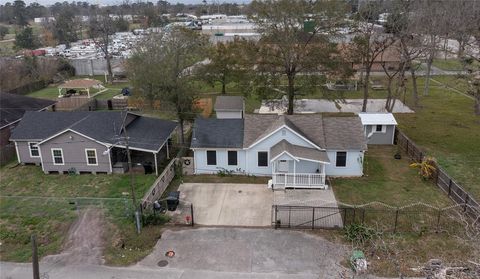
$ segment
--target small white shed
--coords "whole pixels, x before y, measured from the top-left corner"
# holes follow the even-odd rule
[[[245,107],[244,102],[244,98],[241,96],[217,96],[214,107],[216,114],[217,119],[243,119]]]
[[[397,122],[395,118],[392,113],[359,113],[364,130],[368,145],[369,144],[375,144],[380,145],[393,144],[395,135],[395,129]]]

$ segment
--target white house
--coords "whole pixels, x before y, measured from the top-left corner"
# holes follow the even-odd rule
[[[326,188],[325,176],[363,176],[363,160],[366,149],[366,143],[362,125],[359,117],[325,117],[319,114],[307,115],[254,115],[246,114],[243,119],[208,119],[198,118],[195,122],[193,131],[191,147],[194,152],[194,168],[195,174],[210,174],[226,171],[237,174],[243,174],[263,176],[271,176],[273,188]]]
[[[394,144],[395,130],[397,123],[396,119],[394,118],[393,114],[389,113],[359,113],[360,118],[363,126],[365,135],[367,139],[367,144],[375,144],[379,145]]]

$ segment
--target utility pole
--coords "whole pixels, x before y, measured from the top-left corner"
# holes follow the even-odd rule
[[[33,235],[31,235],[32,249],[32,263],[33,275],[33,279],[40,279],[39,270],[38,254],[37,249],[36,237],[33,233]]]
[[[125,124],[125,120],[122,126],[124,134],[125,146],[126,148],[128,165],[130,176],[130,183],[132,199],[133,204],[134,208],[137,233],[139,234],[141,230],[140,217],[134,187],[134,181],[133,166],[130,153],[128,136]]]

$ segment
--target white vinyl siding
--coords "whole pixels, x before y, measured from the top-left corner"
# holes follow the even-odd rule
[[[52,156],[52,160],[54,165],[64,165],[64,163],[63,150],[60,148],[52,148],[51,150]]]
[[[98,165],[97,154],[96,149],[85,149],[86,159],[86,161],[87,165],[91,166],[95,166]]]

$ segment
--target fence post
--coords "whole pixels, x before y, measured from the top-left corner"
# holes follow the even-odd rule
[[[365,212],[366,212],[365,208],[363,208],[362,215],[362,222],[360,223],[364,224],[365,222]]]
[[[468,211],[467,210],[467,208],[469,200],[469,196],[470,195],[466,194],[464,206],[464,212]]]
[[[398,208],[397,208],[395,216],[394,232],[395,234],[396,232],[398,220],[399,211]]]
[[[409,155],[409,151],[408,153],[409,150],[408,145],[409,147],[409,142],[410,141],[406,140],[406,144],[407,142],[406,147],[406,154]]]
[[[191,225],[193,228],[194,224],[194,215],[193,204],[190,205],[191,215]]]
[[[354,224],[355,222],[356,208],[354,205],[353,210],[353,217],[352,218]]]
[[[437,226],[436,231],[439,232],[440,225],[441,211],[439,208],[437,215],[438,213],[437,218]]]
[[[312,212],[312,231],[314,229],[315,221],[315,207],[311,208],[313,209]]]
[[[277,205],[274,205],[274,228],[277,229],[277,222],[278,224],[277,219]]]
[[[450,198],[451,192],[452,180],[453,179],[449,178],[449,182],[448,195]]]
[[[288,220],[288,228],[292,227],[291,226],[291,208],[289,205],[289,213],[288,217],[289,215]]]
[[[342,208],[344,209],[344,218],[343,219],[344,225],[348,225],[347,224],[346,216],[347,214],[346,211],[347,213],[347,208],[346,207]]]

